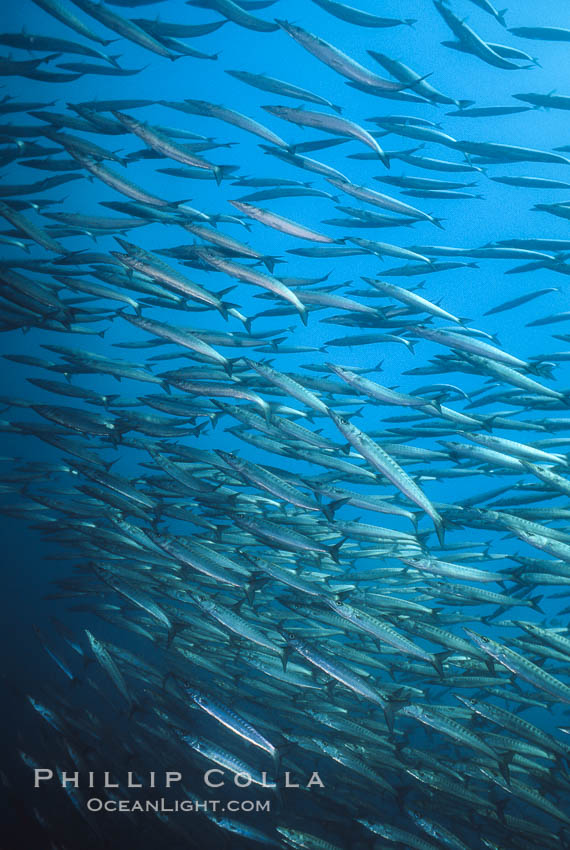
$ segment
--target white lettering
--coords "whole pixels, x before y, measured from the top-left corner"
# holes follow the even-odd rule
[[[320,778],[318,772],[313,772],[308,782],[307,783],[307,787],[311,787],[315,784],[324,789],[324,784]]]
[[[165,775],[165,786],[170,789],[172,782],[180,782],[182,779],[182,774],[178,772],[171,771],[167,771]]]
[[[205,784],[209,787],[220,787],[224,785],[224,781],[216,783],[210,781],[210,777],[214,774],[218,774],[223,778],[223,771],[216,769],[209,769],[204,775],[204,780]]]
[[[41,781],[49,780],[53,778],[53,771],[49,769],[34,769],[34,787],[38,788]]]
[[[72,774],[68,774],[65,772],[61,772],[61,783],[62,787],[66,787],[68,784],[72,784],[74,788],[79,788],[79,773],[75,772]]]
[[[290,788],[299,788],[300,786],[298,783],[290,782],[290,777],[291,775],[289,771],[285,772],[285,787]]]

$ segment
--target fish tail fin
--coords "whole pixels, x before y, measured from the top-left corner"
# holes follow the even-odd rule
[[[413,88],[417,85],[424,81],[431,76],[432,76],[433,72],[429,72],[410,83],[403,83],[400,89],[406,89]]]
[[[416,533],[417,533],[418,529],[418,523],[420,519],[423,515],[422,511],[411,512],[411,516],[410,518]]]
[[[256,584],[255,581],[250,581],[245,585],[244,589],[247,601],[251,608],[253,606],[254,596],[256,588]]]
[[[103,396],[105,409],[108,409],[110,403],[119,398],[120,398],[120,394],[107,394]]]
[[[217,185],[220,185],[223,179],[223,168],[220,166],[214,166],[212,169]]]
[[[205,421],[200,423],[192,429],[192,432],[193,436],[198,437],[203,430],[207,427],[209,421]]]
[[[347,538],[346,537],[341,539],[338,543],[332,546],[328,547],[328,551],[331,557],[335,563],[340,564],[340,559],[339,555],[340,549],[345,542],[346,542]]]
[[[432,518],[439,543],[442,547],[444,545],[445,527],[444,522],[441,516],[436,513]]]
[[[308,318],[308,311],[307,309],[303,304],[302,307],[297,309],[301,318],[302,323],[306,326],[307,324]]]
[[[530,598],[529,600],[533,609],[543,614],[546,612],[541,608],[539,604],[544,597],[543,593]]]
[[[540,377],[548,378],[552,378],[552,365],[546,362],[542,363],[540,362],[528,365],[527,371],[530,373]]]
[[[441,679],[444,679],[443,662],[451,653],[448,649],[440,652],[433,654],[433,659],[432,664]]]
[[[171,395],[171,390],[169,382],[166,380],[161,381],[161,383],[162,388],[167,392],[167,394]]]
[[[410,26],[410,27],[414,27],[414,26],[417,21],[417,19],[404,19],[404,24]]]
[[[383,709],[386,723],[391,735],[393,733],[394,725],[394,718],[396,713],[407,704],[409,703],[409,699],[405,694],[404,689],[399,689],[390,695]]]
[[[331,104],[331,106],[337,113],[341,114],[342,112],[343,107],[342,107],[339,105],[335,104]]]
[[[164,677],[163,676],[162,685],[162,690],[166,692],[166,686],[168,682],[169,679],[173,679],[176,685],[178,682],[177,675],[172,671],[168,671]]]
[[[131,720],[136,712],[139,710],[142,710],[142,706],[138,703],[134,701],[132,701],[129,708],[128,715],[128,720]]]
[[[185,623],[173,623],[168,631],[167,636],[166,643],[166,647],[168,650],[171,646],[173,641],[177,634],[181,629],[185,627]]]
[[[248,317],[244,316],[240,313],[237,313],[233,310],[228,311],[242,322],[248,334],[251,334],[251,323],[255,317]]]
[[[498,764],[499,770],[505,781],[510,786],[510,779],[509,764],[514,756],[514,752],[509,752],[502,754],[498,760]]]
[[[444,230],[445,229],[441,222],[445,221],[445,219],[431,216],[431,220],[434,225],[440,229]]]
[[[492,432],[493,426],[494,421],[497,415],[492,415],[483,417],[479,417],[481,424],[485,431]]]
[[[323,503],[321,506],[321,510],[327,519],[332,522],[333,521],[335,512],[342,506],[350,501],[350,497],[346,497],[348,498],[343,498],[332,501],[326,505]]]
[[[280,654],[283,671],[286,672],[288,660],[292,652],[292,647],[286,646],[281,650]]]
[[[481,618],[484,623],[488,625],[495,619],[503,613],[505,609],[504,606],[499,605],[494,612],[486,616]]]

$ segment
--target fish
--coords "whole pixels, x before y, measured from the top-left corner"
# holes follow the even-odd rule
[[[94,32],[85,24],[63,3],[58,0],[33,0],[34,3],[56,19],[88,39],[106,46],[113,41],[109,39],[106,39]]]
[[[360,676],[343,663],[330,655],[322,653],[310,644],[297,637],[292,633],[284,631],[283,635],[290,649],[297,652],[312,665],[364,698],[381,707],[385,706],[387,701],[378,693]]]
[[[181,38],[191,38],[209,34],[218,30],[229,20],[227,18],[222,20],[201,24],[184,24],[176,22],[170,22],[162,20],[133,19],[135,23],[148,31],[155,36],[161,36]]]
[[[275,277],[261,273],[249,267],[225,259],[215,252],[202,248],[196,250],[197,256],[216,269],[223,271],[239,280],[253,284],[274,293],[292,304],[297,310],[304,324],[307,322],[307,309],[292,290]]]
[[[71,153],[84,168],[103,182],[135,201],[159,207],[166,207],[170,206],[169,202],[149,192],[133,183],[119,173],[107,168],[92,158],[72,150]]]
[[[173,342],[198,353],[199,355],[222,365],[231,376],[232,369],[231,362],[201,338],[184,329],[180,329],[168,324],[139,316],[131,316],[123,313],[123,318],[138,327],[150,333]]]
[[[131,132],[139,137],[152,149],[174,160],[193,167],[212,171],[217,182],[220,182],[222,173],[220,168],[192,154],[187,150],[175,144],[166,136],[156,129],[140,122],[125,113],[112,110],[113,116]]]
[[[189,683],[183,683],[182,687],[184,692],[197,706],[243,739],[256,746],[269,754],[277,765],[279,761],[279,754],[274,745],[269,741],[244,718],[228,706],[221,703],[211,696],[195,688]]]
[[[407,497],[428,514],[432,520],[439,540],[443,543],[443,521],[435,508],[415,483],[393,459],[377,444],[355,426],[333,412],[328,412],[337,427],[354,448],[367,459],[372,466],[383,475]]]
[[[200,8],[212,9],[216,11],[227,19],[242,27],[256,31],[263,32],[273,32],[279,29],[276,23],[259,18],[251,14],[244,5],[236,3],[231,0],[190,0],[190,5]]]
[[[455,117],[480,118],[492,117],[516,114],[526,111],[529,108],[513,106],[498,107],[475,107],[464,109],[459,109],[457,111],[446,113]]]
[[[279,387],[286,393],[317,412],[326,415],[329,413],[329,409],[325,403],[316,395],[294,379],[287,375],[279,372],[266,364],[252,361],[246,358],[245,362],[252,369],[260,375],[266,381],[274,384]]]
[[[265,147],[262,145],[266,154],[270,155],[303,169],[328,176],[344,181],[348,179],[339,170],[311,158],[289,151],[282,150],[278,148]]]
[[[402,25],[412,26],[417,21],[413,19],[399,19],[379,17],[373,14],[339,2],[335,0],[312,0],[319,6],[331,14],[340,19],[359,26],[377,28],[387,28]]]
[[[454,104],[460,106],[468,106],[471,102],[466,101],[458,101],[440,92],[429,83],[427,82],[425,78],[415,72],[401,62],[392,59],[384,54],[369,49],[368,54],[387,71],[403,83],[413,88],[414,92],[428,100],[434,103],[445,104]]]
[[[460,324],[464,324],[469,320],[465,318],[459,318],[440,307],[429,302],[415,292],[403,289],[394,284],[387,283],[380,281],[364,278],[364,280],[372,285],[376,289],[405,303],[409,304],[418,309],[427,312],[444,319]],[[425,257],[423,261],[427,261]]]
[[[267,226],[271,227],[292,236],[305,239],[309,241],[324,243],[331,243],[337,241],[332,238],[301,225],[275,213],[269,211],[241,201],[234,200],[230,202],[237,210]]]
[[[108,28],[130,41],[160,56],[169,58],[174,61],[179,57],[168,50],[159,42],[142,29],[130,19],[125,18],[112,10],[102,2],[96,3],[91,0],[71,0],[74,4]]]
[[[97,661],[108,675],[118,690],[130,705],[131,697],[127,685],[119,668],[111,655],[107,649],[87,628],[85,631],[92,651]]]
[[[223,106],[199,100],[186,99],[182,102],[161,101],[162,105],[193,115],[200,115],[221,120],[262,138],[270,144],[281,148],[288,149],[290,145],[272,131],[253,119],[241,113]]]
[[[117,259],[127,267],[138,271],[165,286],[186,296],[213,307],[219,311],[224,317],[228,315],[229,308],[218,296],[208,291],[165,263],[159,258],[133,244],[123,240],[118,243],[125,249],[127,253],[114,252]]]
[[[387,177],[376,177],[377,180],[408,189],[434,189],[449,190],[466,188],[477,185],[476,183],[467,184],[428,178],[403,176],[401,177],[389,176]]]
[[[396,92],[406,87],[398,82],[391,82],[370,71],[333,45],[297,25],[285,20],[276,19],[277,24],[306,50],[318,59],[352,81],[382,92]]]
[[[457,148],[465,153],[483,156],[488,156],[498,160],[502,157],[506,157],[506,161],[519,161],[542,162],[569,164],[567,158],[563,157],[559,154],[553,152],[513,145],[483,142],[474,142],[466,140],[459,140],[454,144]]]
[[[529,363],[507,352],[502,351],[486,342],[461,335],[457,332],[433,331],[424,327],[416,326],[412,331],[424,339],[469,352],[481,357],[485,357],[495,361],[518,369],[529,370]]]
[[[466,633],[485,653],[540,690],[544,690],[566,704],[570,699],[570,688],[560,681],[527,659],[510,649],[485,636],[480,635],[472,630],[465,628]]]
[[[473,53],[487,63],[496,67],[507,70],[516,70],[522,67],[505,59],[477,35],[473,29],[455,15],[450,8],[446,6],[439,0],[434,0],[435,7],[454,34],[465,47],[468,51]]]
[[[456,163],[423,156],[414,156],[413,154],[401,152],[391,157],[428,170],[448,172],[478,172],[482,170],[470,162],[462,162]]]
[[[21,32],[19,33],[3,33],[0,37],[0,44],[15,48],[24,49],[31,51],[45,51],[49,53],[68,53],[100,58],[116,66],[118,57],[110,56],[96,49],[77,42],[50,36]],[[26,108],[22,103],[9,105],[3,103],[2,108],[3,113],[9,112],[13,109],[19,111],[24,106],[24,111],[41,108],[45,104],[30,105]]]
[[[306,496],[297,488],[261,466],[244,460],[231,453],[216,450],[217,454],[243,477],[280,499],[306,510],[318,511],[320,509],[316,502]]]
[[[509,28],[509,32],[520,37],[536,40],[555,41],[570,41],[570,30],[565,28],[553,27],[544,27],[536,26],[534,27],[521,27]]]
[[[338,105],[334,104],[326,98],[301,87],[261,74],[254,74],[248,71],[238,70],[226,70],[226,73],[245,83],[263,91],[268,91],[282,96],[289,97],[332,108],[335,111],[340,113],[343,109]]]
[[[479,7],[484,11],[485,11],[497,20],[502,26],[506,27],[506,24],[504,16],[507,10],[508,9],[498,10],[487,0],[471,0],[475,5]]]
[[[0,215],[7,220],[19,231],[25,234],[46,249],[57,254],[65,254],[66,250],[60,242],[52,237],[47,231],[34,223],[21,213],[13,209],[10,204],[0,200]]]
[[[363,128],[354,122],[342,117],[334,116],[324,113],[305,110],[297,110],[282,106],[263,106],[265,110],[278,117],[301,126],[307,126],[343,136],[348,136],[358,139],[371,148],[385,165],[389,168],[389,160],[375,138]]]
[[[348,182],[329,177],[327,181],[336,188],[360,200],[404,216],[421,220],[426,220],[443,230],[441,220],[390,196],[378,192],[363,186],[358,186]]]

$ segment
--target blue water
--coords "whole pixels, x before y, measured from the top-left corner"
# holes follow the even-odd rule
[[[84,599],[44,599],[71,571],[75,554],[34,528],[43,513],[26,511],[26,486],[17,480],[3,498],[5,510],[0,519],[4,553],[3,678],[4,771],[9,809],[10,848],[39,846],[76,847],[107,846],[74,811],[62,791],[38,792],[31,787],[30,771],[17,756],[17,748],[65,769],[65,749],[23,697],[57,694],[69,705],[88,706],[126,743],[135,720],[105,703],[90,705],[93,692],[69,684],[36,640],[32,627],[37,624],[68,657],[72,656],[50,625],[55,614],[86,643],[82,629],[155,660],[155,649],[100,619],[91,610],[69,611]],[[365,95],[347,87],[343,78],[304,51],[285,32],[255,33],[229,22],[212,34],[187,41],[194,48],[219,55],[217,62],[184,57],[172,63],[120,38],[106,49],[126,68],[142,69],[129,78],[86,75],[66,85],[5,76],[1,93],[24,100],[57,101],[46,109],[68,114],[67,104],[106,98],[200,99],[226,105],[256,119],[293,144],[325,137],[323,133],[295,127],[268,114],[261,105],[297,103],[250,87],[224,73],[228,68],[264,73],[310,89],[342,106],[344,116],[369,129],[371,116],[408,115],[429,119],[454,138],[517,145],[549,151],[570,143],[570,125],[565,110],[539,110],[485,119],[447,116],[455,107],[408,103]],[[388,193],[443,219],[444,231],[420,221],[412,228],[349,230],[321,224],[324,218],[343,217],[326,198],[286,198],[258,204],[335,237],[360,236],[401,245],[448,245],[467,248],[514,238],[568,238],[568,221],[531,208],[569,199],[566,190],[512,188],[489,180],[490,176],[521,175],[569,180],[569,166],[536,163],[492,164],[481,174],[447,174],[415,168],[393,159],[389,173],[381,163],[347,158],[368,148],[350,141],[309,155],[342,171],[354,183]],[[417,19],[416,25],[373,30],[342,22],[307,0],[281,0],[256,14],[266,19],[286,18],[323,37],[382,76],[388,76],[366,53],[371,48],[406,63],[449,97],[474,101],[477,107],[519,105],[511,96],[524,91],[570,93],[569,44],[516,38],[468,0],[452,5],[485,40],[516,46],[537,57],[540,67],[507,72],[440,45],[452,35],[431,3],[419,0],[379,5],[359,0],[358,7],[380,15]],[[427,275],[422,295],[496,338],[503,349],[521,358],[569,348],[552,333],[568,333],[568,322],[528,328],[526,324],[539,316],[569,309],[567,276],[542,268],[526,274],[505,274],[518,260],[481,260],[477,267]],[[468,393],[482,387],[486,378],[458,373],[422,377],[403,374],[445,350],[420,339],[413,354],[397,343],[275,355],[271,365],[282,371],[303,373],[301,364],[333,362],[368,368],[382,361],[382,372],[369,377],[406,393],[427,383],[455,383]],[[259,138],[211,118],[189,115],[157,105],[132,112],[139,120],[193,131],[231,145],[202,154],[216,164],[240,166],[237,176],[276,177],[311,181],[316,188],[331,189],[323,178],[262,154]],[[337,259],[309,259],[287,253],[288,249],[310,245],[253,222],[250,232],[239,226],[220,224],[220,230],[282,260],[274,274],[313,278],[330,272],[329,283],[362,288],[361,276],[374,277],[400,261],[368,255]],[[149,338],[118,317],[95,325],[105,336],[50,332],[36,327],[2,333],[1,352],[50,357],[42,345],[67,345],[136,362],[168,348],[126,350],[113,347],[114,342]],[[176,167],[178,163],[144,159],[128,165],[128,179],[173,202],[188,198],[191,206],[211,214],[236,212],[227,201],[253,190],[207,179],[181,179],[157,173],[158,167]],[[369,835],[353,834],[352,815],[340,806],[342,822],[322,823],[308,800],[295,797],[280,820],[344,847],[366,846]],[[359,330],[319,321],[336,311],[313,312],[305,328],[296,314],[254,320],[253,331],[285,329],[286,345],[324,346],[327,341]],[[387,173],[476,183],[482,199],[434,200],[401,196],[398,189],[372,179]],[[49,210],[118,216],[98,204],[127,199],[95,179],[80,179],[40,195],[59,200]],[[184,837],[148,814],[126,824],[105,820],[109,846],[187,846]],[[81,401],[53,396],[26,382],[28,376],[59,380],[61,376],[3,360],[1,395],[44,403],[82,406]],[[3,431],[1,481],[27,462],[62,464],[62,454],[41,441]],[[28,0],[2,11],[2,30],[82,39]],[[424,489],[432,500],[451,504],[516,479],[489,470],[484,476],[425,482]],[[247,316],[283,303],[258,298],[260,290],[219,273],[189,268],[187,276],[214,292],[236,283],[228,297]],[[265,453],[227,433],[228,418],[182,443],[199,448],[239,449],[247,459],[292,470],[288,460]],[[198,24],[217,20],[217,13],[172,1],[134,7],[112,6],[123,15]],[[512,0],[507,15],[508,26],[567,26],[566,6],[557,0],[538,4]],[[234,318],[227,325],[216,311],[182,313],[155,308],[144,314],[174,324],[241,333],[244,327]],[[181,228],[154,224],[125,233],[125,238],[149,250],[194,242]],[[491,531],[468,529],[448,532],[447,542],[493,540],[493,552],[543,557],[520,541]],[[554,596],[565,587],[539,588],[544,616],[518,607],[512,617],[567,626],[566,600]],[[75,384],[133,399],[156,388],[125,380],[119,385],[110,376],[78,375]],[[383,428],[382,419],[408,411],[368,403],[355,423],[365,431]],[[560,289],[510,312],[482,317],[494,305],[547,286]],[[67,251],[117,249],[112,236],[63,236]],[[560,704],[551,712],[534,708],[523,715],[551,732],[568,720]],[[123,154],[143,148],[136,137],[91,135],[90,140]],[[409,531],[407,522],[346,507],[341,516]],[[4,184],[32,182],[45,174],[14,162],[2,170]],[[113,471],[126,477],[140,475],[140,454],[119,449]],[[194,841],[206,827],[202,846],[224,846],[222,835],[203,820],[192,820]],[[386,150],[407,150],[422,144],[391,133],[379,141]],[[461,162],[461,153],[428,143],[416,153]],[[59,469],[38,484],[47,493],[71,486]],[[3,259],[16,260],[49,256],[31,242],[29,255],[4,245]],[[9,405],[0,416],[4,423],[37,418],[32,411]],[[449,753],[445,739],[417,733],[417,745]],[[380,807],[383,818],[410,830],[388,797]],[[551,435],[500,429],[499,436],[524,442]],[[557,390],[570,387],[567,363],[555,369]],[[76,659],[77,674],[99,676],[101,694],[113,687],[91,665],[85,673]],[[103,771],[113,736],[107,735],[95,760]],[[564,410],[524,412],[520,418],[567,415]],[[183,359],[162,363],[156,371],[188,366],[194,361]],[[15,112],[4,123],[37,123],[33,117]],[[408,288],[424,278],[389,277],[389,281]],[[35,807],[48,820],[47,834],[31,813]],[[76,11],[97,32],[112,36],[97,22]],[[256,846],[231,835],[228,847]],[[25,51],[1,49],[19,61],[29,56]],[[343,206],[366,206],[338,192]],[[512,408],[503,403],[482,409],[488,414]],[[90,57],[70,56],[55,61],[96,62]],[[298,464],[300,476],[324,471]],[[479,815],[475,832],[485,835],[485,816]],[[561,497],[537,505],[567,507]],[[419,439],[412,444],[438,448],[435,440]],[[147,771],[154,769],[148,750],[141,759]],[[508,810],[531,818],[523,803]],[[470,835],[468,847],[481,848],[478,834]],[[568,811],[568,795],[552,799]],[[422,532],[432,528],[427,516],[419,522]],[[531,815],[539,823],[546,817],[534,808]],[[253,353],[253,359],[273,358],[271,353]],[[504,635],[493,622],[486,632]],[[238,356],[236,349],[222,349],[226,357]],[[149,736],[150,751],[159,744]],[[545,820],[555,832],[561,825]],[[74,742],[81,749],[81,732]]]

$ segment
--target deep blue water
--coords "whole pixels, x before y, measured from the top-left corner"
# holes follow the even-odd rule
[[[4,771],[11,847],[55,847],[107,846],[74,811],[62,792],[35,792],[17,749],[65,768],[61,744],[25,700],[25,694],[62,696],[67,706],[89,707],[125,743],[134,723],[100,671],[100,702],[92,703],[94,691],[69,684],[38,643],[32,627],[37,624],[70,661],[74,655],[53,630],[50,618],[57,615],[78,635],[86,652],[85,627],[102,639],[157,660],[156,648],[97,617],[93,610],[68,611],[83,599],[43,599],[54,590],[53,581],[69,577],[75,554],[35,529],[43,511],[26,511],[27,487],[9,476],[27,463],[62,464],[62,455],[42,441],[4,429],[1,477],[6,473],[5,511],[0,518],[4,553],[3,680]],[[253,89],[225,73],[229,68],[267,74],[307,88],[342,106],[344,116],[369,129],[371,116],[408,115],[431,120],[456,139],[517,145],[548,151],[570,144],[570,124],[565,110],[534,110],[490,119],[447,116],[455,107],[400,102],[353,91],[341,76],[304,51],[284,32],[254,32],[229,22],[214,33],[186,42],[197,49],[220,55],[216,62],[184,57],[172,63],[120,38],[106,49],[119,55],[122,67],[142,69],[131,77],[85,75],[64,85],[5,75],[3,94],[24,100],[57,101],[46,109],[72,116],[65,104],[105,98],[199,99],[228,106],[256,119],[293,144],[325,137],[320,132],[295,127],[268,114],[260,106],[298,102]],[[531,208],[570,199],[567,190],[511,187],[491,181],[492,176],[528,176],[568,180],[570,165],[535,162],[492,164],[482,173],[448,174],[416,168],[394,159],[388,173],[381,163],[347,158],[368,148],[353,140],[309,155],[342,171],[352,182],[392,195],[443,219],[444,231],[420,220],[411,228],[349,230],[322,224],[323,220],[343,216],[326,197],[284,198],[259,205],[335,237],[360,236],[406,246],[448,245],[467,249],[514,238],[568,239],[568,221]],[[342,22],[307,0],[281,0],[256,14],[266,19],[285,18],[324,38],[381,75],[388,76],[366,53],[371,48],[406,63],[442,92],[480,107],[518,104],[511,95],[522,92],[570,92],[569,43],[518,39],[468,0],[452,4],[483,39],[527,50],[541,65],[518,71],[502,70],[440,45],[452,34],[428,0],[381,4],[359,0],[359,8],[387,16],[418,19],[414,27],[367,29]],[[504,274],[522,261],[480,259],[478,266],[427,275],[422,295],[492,336],[504,350],[521,358],[569,349],[552,335],[568,333],[568,322],[527,328],[536,317],[570,309],[566,275],[545,267],[521,274]],[[404,375],[445,350],[420,339],[413,354],[403,345],[388,343],[273,356],[272,365],[281,371],[315,375],[301,365],[333,361],[348,367],[371,367],[382,360],[382,371],[369,377],[404,392],[435,382],[456,384],[468,393],[482,387],[486,378],[457,372],[430,377]],[[335,193],[321,176],[294,168],[262,152],[259,138],[211,118],[187,115],[157,104],[131,113],[149,123],[181,128],[231,144],[202,154],[216,164],[240,166],[233,175],[307,180],[318,188]],[[364,288],[360,279],[400,265],[399,259],[369,255],[330,259],[302,258],[286,252],[308,244],[254,222],[249,232],[237,225],[220,225],[220,230],[280,259],[275,275],[313,278],[330,272],[330,285],[352,282],[341,294]],[[124,350],[113,343],[149,338],[118,316],[95,326],[104,336],[52,332],[36,327],[2,333],[1,352],[50,357],[42,345],[67,345],[136,362],[165,348]],[[128,179],[173,202],[188,198],[191,206],[210,214],[235,212],[228,201],[250,191],[223,180],[173,178],[157,171],[178,163],[145,158],[128,165]],[[339,806],[342,822],[321,822],[322,812],[297,795],[277,819],[344,847],[366,846],[369,835],[354,834],[352,816]],[[296,314],[254,320],[253,331],[285,330],[286,344],[319,348],[330,340],[359,330],[318,321],[334,311],[313,312],[305,328]],[[80,179],[37,196],[58,200],[47,210],[116,215],[98,204],[126,199],[96,179]],[[472,182],[483,198],[456,200],[410,198],[372,178],[388,174]],[[126,823],[104,820],[110,846],[185,846],[185,838],[146,814]],[[323,470],[265,453],[227,433],[227,416],[217,427],[181,441],[196,448],[239,450],[243,457],[307,476]],[[515,479],[487,467],[483,476],[425,481],[424,487],[431,500],[452,504]],[[1,395],[43,403],[83,406],[75,399],[60,399],[27,383],[28,376],[61,380],[59,375],[3,360]],[[81,41],[80,37],[28,0],[2,11],[2,28]],[[236,283],[228,297],[246,316],[283,303],[259,299],[259,290],[212,271],[189,268],[188,276],[213,292]],[[507,15],[508,26],[567,26],[566,6],[557,0],[538,4],[512,0]],[[218,19],[217,13],[172,1],[130,8],[111,7],[126,16],[199,24]],[[226,323],[216,311],[182,313],[154,307],[143,312],[155,319],[206,330],[244,331],[235,318]],[[196,241],[180,228],[156,223],[128,232],[125,238],[150,251]],[[493,552],[550,558],[495,530],[449,530],[446,542],[490,540]],[[74,384],[132,399],[155,389],[126,379],[118,384],[110,376],[79,375]],[[529,612],[528,619],[567,627],[562,585],[532,590],[545,595],[541,613]],[[117,248],[112,236],[62,236],[66,250],[108,252]],[[384,427],[382,420],[408,411],[367,403],[355,423],[366,432]],[[563,704],[529,710],[523,716],[552,732],[568,721]],[[112,471],[127,477],[139,476],[142,453],[108,448],[108,458],[120,457]],[[549,286],[559,290],[509,312],[482,317],[494,305]],[[409,531],[407,521],[345,507],[341,517]],[[0,185],[31,182],[45,175],[16,161],[4,167]],[[124,154],[144,147],[135,137],[93,134],[90,140]],[[191,830],[203,846],[224,846],[225,838],[202,819]],[[502,429],[492,433],[521,442],[566,435],[567,431],[537,433]],[[59,470],[31,487],[55,494],[71,484]],[[29,254],[5,245],[2,258],[9,261],[50,256],[31,241]],[[422,144],[392,133],[379,140],[386,151],[402,151]],[[461,154],[429,142],[416,153],[461,162]],[[449,754],[446,740],[422,733],[414,733],[418,745]],[[5,405],[3,423],[38,418],[24,407]],[[409,830],[397,805],[385,799],[381,816]],[[464,823],[459,831],[475,850],[486,830],[483,813],[468,840]],[[559,391],[570,388],[568,364],[563,362],[553,370]],[[105,770],[111,733],[92,759],[93,769]],[[566,417],[567,411],[523,410],[518,418]],[[541,821],[545,815],[516,801],[510,810]],[[33,117],[18,113],[3,117],[3,123],[37,123]],[[156,372],[196,364],[187,358],[163,363]],[[556,805],[569,809],[566,785],[551,796]],[[500,639],[510,634],[493,623],[480,629]],[[390,282],[411,287],[423,277],[389,277]],[[338,438],[331,425],[317,418],[311,428],[325,427],[328,437]],[[33,817],[34,807],[48,820],[47,833]],[[489,414],[512,409],[507,402],[483,409]],[[551,666],[568,683],[568,671],[556,660]],[[341,205],[366,207],[339,192]],[[562,497],[536,505],[568,507]],[[2,49],[16,59],[29,58],[26,51]],[[228,847],[256,846],[230,836]],[[418,439],[413,445],[438,448],[433,439]],[[77,10],[97,33],[109,32]],[[508,560],[486,563],[491,570],[515,563]],[[141,758],[148,770],[154,769],[148,749]],[[60,61],[97,61],[88,57],[68,56]],[[527,619],[527,610],[517,607],[514,618]],[[424,516],[419,529],[430,531],[430,520]],[[547,820],[548,828],[556,831],[562,824]],[[552,526],[562,530],[569,524],[563,519]],[[76,673],[81,677],[81,659],[75,658]],[[273,354],[253,352],[254,361]],[[227,358],[241,353],[225,347]],[[161,746],[149,736],[150,750]],[[45,228],[51,221],[34,217]]]

